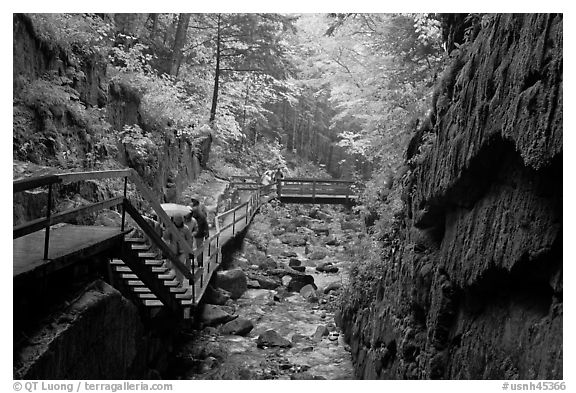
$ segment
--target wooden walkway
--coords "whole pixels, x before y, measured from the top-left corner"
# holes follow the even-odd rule
[[[47,260],[43,259],[44,248],[45,230],[34,232],[13,240],[13,275],[15,286],[22,278],[31,276],[41,277],[65,267],[77,260],[90,257],[119,244],[128,231],[123,232],[120,228],[91,226],[65,225],[51,228],[49,255]]]
[[[349,203],[355,199],[353,183],[349,181],[313,179],[282,179],[274,184],[262,185],[251,179],[253,183],[246,183],[246,179],[236,186],[240,192],[241,204],[219,215],[215,218],[215,227],[202,247],[194,249],[181,235],[170,218],[162,208],[151,191],[141,180],[133,169],[60,174],[15,181],[14,192],[21,192],[40,187],[48,187],[48,197],[47,216],[13,227],[13,272],[15,287],[18,281],[40,279],[73,263],[98,254],[108,256],[111,267],[142,302],[145,307],[167,307],[189,319],[191,315],[190,309],[199,304],[211,278],[222,262],[221,249],[234,238],[245,231],[261,205],[275,198],[281,201],[300,203]],[[124,178],[124,195],[56,214],[51,215],[52,187],[56,184],[103,178]],[[155,212],[164,231],[168,232],[186,257],[185,263],[180,259],[150,224],[142,216],[127,197],[127,181],[132,182],[140,194]],[[122,212],[122,227],[109,227],[66,225],[54,226],[86,214],[90,214],[113,207],[120,207]],[[136,224],[145,233],[145,239],[124,236],[131,231],[124,226],[126,213],[130,215]],[[178,274],[187,280],[176,278]]]

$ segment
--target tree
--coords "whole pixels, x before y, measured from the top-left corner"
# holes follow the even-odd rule
[[[184,13],[179,15],[178,27],[176,33],[172,50],[172,55],[170,69],[170,75],[177,76],[181,61],[182,61],[182,50],[185,44],[186,39],[186,35],[190,19],[190,14]]]

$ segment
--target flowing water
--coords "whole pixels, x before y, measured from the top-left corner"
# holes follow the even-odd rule
[[[319,298],[317,302],[310,302],[297,292],[288,292],[279,287],[275,290],[257,289],[248,289],[240,298],[226,306],[229,311],[240,318],[252,321],[254,328],[247,336],[229,335],[221,335],[216,327],[208,327],[193,333],[177,352],[174,378],[191,379],[354,379],[354,373],[349,349],[334,321],[334,314],[338,305],[338,292],[324,294],[322,289],[332,282],[345,282],[348,274],[348,263],[342,256],[344,250],[342,246],[324,246],[339,269],[338,273],[319,273],[315,268],[317,261],[308,260],[304,247],[291,247],[275,239],[271,242],[279,249],[293,251],[306,267],[305,273],[314,276],[315,285],[319,288]],[[291,341],[291,348],[268,347],[258,348],[256,339],[267,330],[273,330],[282,337]],[[319,327],[326,327],[330,334],[326,336],[314,335]],[[250,271],[254,266],[243,266],[250,277]],[[279,258],[281,266],[287,264],[287,259]],[[243,260],[243,255],[238,255],[239,260]],[[335,225],[336,230],[340,230],[339,225]]]

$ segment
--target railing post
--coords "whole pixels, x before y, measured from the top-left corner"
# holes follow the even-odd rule
[[[125,208],[123,203],[122,208],[122,214],[121,231],[123,232],[125,228]],[[123,194],[124,200],[126,200],[127,194],[127,185],[128,177],[127,175],[124,179],[124,187]]]
[[[47,207],[47,211],[46,215],[47,221],[45,232],[44,253],[44,260],[48,260],[48,254],[50,235],[50,227],[51,223],[50,221],[51,217],[52,199],[52,183],[48,185],[48,194]]]
[[[315,202],[316,192],[316,180],[313,180],[313,187],[312,194],[313,202]]]
[[[245,221],[247,226],[249,219],[249,207],[250,203],[248,202],[246,205],[246,219]]]
[[[281,190],[282,192],[281,187],[282,189],[281,183],[281,179],[278,179],[277,182],[277,195],[279,200],[281,197]]]
[[[233,223],[232,227],[233,231],[233,238],[235,235],[235,231],[236,215],[236,210],[234,210],[233,213]]]

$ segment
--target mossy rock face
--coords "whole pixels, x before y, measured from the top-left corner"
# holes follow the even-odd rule
[[[434,94],[431,115],[410,143],[407,166],[411,169],[400,188],[393,187],[387,197],[391,213],[382,220],[390,228],[382,238],[378,256],[360,259],[353,269],[356,278],[351,288],[345,288],[337,320],[350,344],[357,375],[361,378],[516,379],[562,379],[563,335],[562,265],[563,47],[563,16],[559,14],[499,14],[480,16],[481,22],[471,33],[469,42],[460,42]],[[456,31],[466,32],[465,25],[447,27],[455,33],[449,39],[458,43]],[[490,356],[489,362],[477,349]]]

